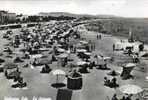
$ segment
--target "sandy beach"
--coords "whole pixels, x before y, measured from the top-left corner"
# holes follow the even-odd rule
[[[24,65],[24,62],[23,64],[18,64],[24,78],[24,79],[28,84],[27,88],[25,89],[19,89],[19,90],[11,88],[12,81],[5,78],[3,73],[0,73],[0,100],[3,100],[5,96],[6,97],[17,97],[21,98],[22,96],[26,97],[30,100],[34,97],[49,97],[53,100],[56,100],[56,98],[58,90],[55,88],[51,87],[51,83],[55,82],[55,76],[51,74],[53,73],[45,74],[40,74],[41,67],[33,68],[30,67],[26,68],[22,68],[22,65]],[[72,91],[72,96],[71,100],[110,100],[114,93],[116,93],[120,97],[123,95],[119,90],[118,88],[115,89],[104,86],[104,77],[107,76],[111,79],[112,77],[106,74],[110,71],[108,70],[99,70],[95,68],[89,71],[91,72],[82,75],[83,79],[83,86],[81,90],[76,90]],[[107,57],[107,56],[111,57],[110,56],[114,57],[115,61],[112,63],[108,63],[108,67],[115,70],[121,74],[122,68],[119,63],[123,63],[126,61],[131,61],[131,57],[126,56],[128,55],[123,55],[123,53],[119,51],[114,51],[113,53],[112,47],[113,43],[115,43],[121,40],[122,39],[126,39],[126,38],[104,35],[100,33],[92,32],[91,32],[84,29],[83,30],[79,30],[83,33],[80,35],[88,41],[90,40],[94,42],[96,47],[95,51],[92,52],[92,57],[96,54],[100,54]],[[139,64],[136,66],[132,72],[132,74],[134,77],[134,79],[124,80],[122,80],[120,76],[116,77],[120,87],[121,86],[127,84],[133,84],[141,86],[143,88],[148,87],[148,86],[147,82],[145,78],[148,74],[147,75],[147,69],[148,65],[147,60],[143,60],[141,59]],[[0,40],[0,44],[1,52],[3,51],[4,45],[8,43],[8,41],[4,39],[2,39],[2,34],[3,32],[1,30]],[[68,72],[69,68],[62,68],[64,67],[57,66],[57,62],[55,62],[49,65],[52,69],[56,69],[58,68],[62,69],[66,72]],[[10,61],[16,57],[10,58],[6,58],[4,53],[4,55],[0,57],[0,58],[4,58],[6,61],[10,60]],[[96,34],[100,34],[102,35],[102,39],[98,40],[97,41]],[[65,80],[62,76],[60,79],[61,82],[65,82],[66,84],[66,78]],[[75,57],[72,53],[71,58],[74,58],[74,61],[77,61],[77,57]],[[143,66],[146,70],[145,72],[144,72],[139,69]],[[19,30],[13,30],[14,33],[19,34]],[[48,59],[51,59],[51,55],[48,55]],[[16,53],[19,49],[15,49]],[[26,59],[25,63],[29,63]],[[146,44],[146,48],[148,47]],[[17,54],[20,55],[22,54]]]

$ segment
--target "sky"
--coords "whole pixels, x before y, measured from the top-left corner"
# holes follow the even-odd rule
[[[27,14],[32,15],[37,14],[40,12],[66,12],[78,14],[83,14],[102,15],[113,15],[127,17],[148,17],[148,0],[0,0],[0,10],[6,10],[10,12],[14,12],[18,14],[22,13],[23,14]]]

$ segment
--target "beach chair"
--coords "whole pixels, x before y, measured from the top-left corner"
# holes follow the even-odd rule
[[[133,78],[133,75],[132,77],[131,73],[135,66],[131,65],[133,66],[128,66],[131,64],[129,63],[128,65],[123,67],[123,70],[121,74],[122,79],[127,80],[125,79]]]

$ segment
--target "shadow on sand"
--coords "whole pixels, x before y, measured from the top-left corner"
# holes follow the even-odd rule
[[[55,83],[51,84],[52,87],[57,88],[61,88],[66,86],[66,84],[62,83]]]

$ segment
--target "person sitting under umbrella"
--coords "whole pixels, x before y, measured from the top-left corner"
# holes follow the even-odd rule
[[[35,58],[32,64],[33,66],[37,66],[39,63],[38,59],[36,58]]]
[[[104,85],[109,86],[110,84],[110,80],[106,77],[104,77]]]
[[[56,57],[53,55],[52,56],[52,61],[57,61]]]
[[[117,83],[117,79],[115,78],[113,78],[110,82],[110,80],[106,78],[108,77],[104,77],[104,85],[110,87],[111,88],[115,88],[119,86]]]
[[[49,73],[52,69],[50,67],[50,65],[49,67],[46,63],[45,66],[42,68],[41,73]]]
[[[119,85],[117,83],[117,79],[114,77],[111,81],[111,85],[109,86],[114,87],[118,87]]]
[[[23,59],[30,59],[29,53],[28,55],[26,52],[22,58]]]
[[[118,99],[116,94],[114,94],[111,100],[120,100]]]
[[[77,69],[73,70],[72,77],[80,77],[81,75],[75,70]]]
[[[125,99],[126,100],[133,100],[131,99],[132,95],[128,95]]]
[[[24,62],[20,57],[16,57],[14,60],[15,63]]]
[[[17,83],[12,85],[13,88],[18,88],[16,87],[22,88],[27,86],[27,83],[23,81],[23,77],[19,76],[17,79]]]
[[[89,73],[88,68],[89,68],[88,64],[83,65],[80,69],[79,67],[79,72],[82,73]]]
[[[124,96],[120,99],[122,100],[126,100],[126,97]]]

